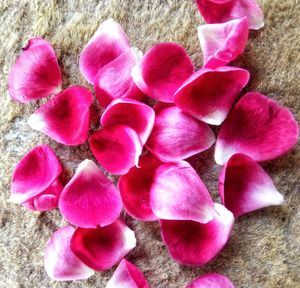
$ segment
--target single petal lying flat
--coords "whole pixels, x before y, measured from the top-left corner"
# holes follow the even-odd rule
[[[223,206],[215,202],[216,213],[213,220],[205,224],[193,221],[164,220],[160,220],[161,230],[163,240],[167,247],[172,258],[181,264],[192,266],[201,266],[207,263],[215,257],[223,248],[227,242],[231,232],[234,221],[233,214]]]
[[[54,280],[63,281],[84,279],[88,278],[94,274],[94,270],[93,270],[88,267],[71,251],[70,246],[70,242],[72,237],[75,230],[72,226],[65,226],[56,231],[52,236],[47,243],[44,258],[44,266],[47,273],[50,278]]]
[[[112,61],[128,50],[130,48],[129,41],[125,33],[120,25],[112,19],[108,19],[101,24],[93,36],[89,41],[82,51],[80,56],[79,63],[80,70],[82,74],[86,79],[90,83],[94,84],[95,77],[100,69],[110,62]]]
[[[122,260],[136,245],[136,239],[133,231],[125,225],[123,221],[117,219],[115,222],[107,226],[94,229],[90,228],[77,228],[71,240],[71,249],[79,259],[91,268],[97,271],[103,271],[111,268]]]
[[[226,118],[232,106],[238,97],[241,91],[246,85],[248,83],[250,74],[247,70],[235,67],[224,66],[213,69],[204,68],[199,70],[186,80],[182,86],[178,90],[175,95],[174,101],[176,105],[185,112],[190,114],[196,118],[211,125],[220,125]]]
[[[194,71],[194,67],[189,57],[183,47],[176,43],[167,42],[157,44],[148,50],[140,62],[138,62],[132,71],[133,78],[137,86],[147,95],[157,100],[164,102],[173,102],[173,96],[175,92],[180,86]]]
[[[67,145],[78,145],[83,143],[87,140],[90,123],[90,113],[89,108],[93,101],[93,95],[87,88],[80,86],[73,86],[66,89],[57,95],[48,102],[34,112],[28,119],[28,123],[32,129],[42,132],[60,143]]]
[[[62,214],[66,220],[75,225],[80,227],[89,228],[97,227],[97,225],[104,226],[109,225],[117,219],[122,209],[122,203],[119,191],[117,189],[114,185],[96,165],[92,160],[85,160],[80,163],[75,174],[62,191],[59,203],[59,207]]]
[[[179,161],[210,148],[215,141],[215,135],[206,123],[202,122],[187,114],[177,107],[172,105],[159,103],[154,107],[155,113],[155,124],[146,145],[149,151],[162,161],[166,162]]]
[[[197,278],[192,281],[186,288],[234,288],[234,286],[232,282],[226,277],[223,275],[216,273],[209,273],[211,274],[204,275]]]
[[[203,68],[214,68],[227,65],[230,62],[234,60],[241,54],[242,54],[246,46],[249,32],[248,27],[248,22],[247,17],[242,17],[244,18],[229,21],[224,23],[216,24],[210,24],[202,25],[198,27],[198,35],[202,51],[203,57]]]
[[[61,90],[62,78],[60,70],[54,49],[49,42],[42,38],[33,38],[29,40],[27,45],[10,70],[8,78],[8,87],[10,96],[15,100],[24,103],[58,93]]]
[[[220,165],[224,165],[233,154],[242,153],[251,157],[254,161],[259,162],[274,159],[288,152],[297,142],[299,133],[298,129],[298,125],[293,115],[288,109],[281,106],[276,102],[257,92],[249,92],[244,95],[234,107],[226,120],[222,126],[216,142],[215,155],[216,162]]]

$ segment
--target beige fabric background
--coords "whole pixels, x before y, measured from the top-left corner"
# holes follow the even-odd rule
[[[42,36],[49,40],[55,47],[64,76],[64,87],[73,84],[81,84],[90,87],[80,74],[78,66],[78,58],[80,51],[102,21],[110,17],[121,23],[128,34],[132,44],[144,51],[159,41],[177,41],[187,49],[198,68],[201,66],[201,54],[196,35],[196,28],[201,22],[201,18],[197,11],[193,0],[127,0],[78,1],[70,0],[1,0],[0,5],[0,61],[1,73],[0,90],[0,160],[0,287],[24,288],[49,287],[104,287],[113,272],[97,273],[87,281],[65,282],[50,281],[43,268],[43,251],[47,240],[52,232],[65,223],[57,210],[45,213],[32,213],[16,205],[8,203],[10,187],[10,179],[13,168],[23,154],[35,145],[41,143],[49,143],[57,152],[70,177],[78,164],[83,159],[92,157],[86,145],[71,148],[58,144],[37,132],[31,131],[26,122],[29,116],[42,102],[22,105],[11,102],[7,92],[7,74],[17,55],[30,37]],[[128,225],[135,229],[139,245],[128,258],[132,261],[144,272],[153,288],[174,288],[183,287],[196,276],[212,271],[223,273],[231,278],[237,287],[254,288],[293,288],[300,287],[300,258],[300,195],[300,150],[298,146],[295,150],[278,160],[268,163],[265,167],[272,177],[279,191],[283,193],[287,203],[278,208],[269,208],[238,219],[227,247],[214,261],[202,268],[192,268],[182,267],[171,260],[161,240],[157,223],[139,223],[127,217]],[[260,0],[265,14],[265,28],[257,32],[252,32],[246,51],[236,64],[249,69],[252,76],[247,90],[259,90],[291,109],[299,122],[300,119],[300,85],[299,81],[300,69],[300,2],[296,0]],[[195,158],[190,161],[197,170],[213,195],[217,200],[217,180],[219,169],[212,160],[213,149]]]

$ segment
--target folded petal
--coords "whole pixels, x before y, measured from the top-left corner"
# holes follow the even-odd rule
[[[75,174],[62,191],[59,203],[59,207],[62,214],[66,220],[75,225],[80,227],[89,228],[97,227],[97,225],[104,226],[109,225],[117,219],[122,209],[122,203],[119,191],[117,189],[114,185],[96,165],[92,160],[85,160],[80,163]]]
[[[234,288],[234,286],[232,282],[226,277],[223,275],[216,273],[209,273],[211,274],[204,275],[197,278],[192,281],[186,288],[230,288]]]
[[[33,38],[29,40],[27,45],[10,70],[8,78],[8,83],[10,96],[15,100],[24,103],[58,93],[61,90],[62,78],[60,70],[54,49],[49,42],[42,38]]]
[[[127,36],[120,25],[112,19],[108,19],[101,24],[93,36],[89,41],[82,51],[80,56],[79,63],[80,70],[83,75],[87,81],[93,84],[95,79],[95,77],[99,70],[107,64],[115,59],[125,52],[130,48],[129,42]]]
[[[75,230],[72,226],[65,226],[56,231],[52,236],[47,243],[44,258],[44,266],[47,273],[50,278],[54,280],[64,281],[84,279],[88,278],[94,274],[94,270],[93,270],[88,267],[71,251],[70,246],[70,242]]]
[[[194,220],[202,223],[206,223],[212,220],[215,213],[214,204],[207,189],[194,169],[185,161],[183,161],[176,163],[164,163],[156,169],[150,193],[150,201],[152,210],[157,217],[161,219],[172,220]]]
[[[23,203],[36,196],[48,188],[58,177],[61,174],[62,170],[61,164],[52,150],[48,145],[39,145],[35,147],[24,156],[23,157],[16,166],[14,170],[11,182],[11,194],[10,201],[17,203]]]
[[[118,185],[126,212],[132,217],[142,221],[153,221],[159,219],[152,211],[150,204],[150,190],[153,180],[154,174],[156,170],[162,163],[156,158],[150,154],[147,154],[140,157],[139,162],[139,166],[131,168],[128,173],[120,177]]]
[[[200,120],[212,125],[219,125],[224,121],[237,98],[244,87],[248,83],[250,74],[247,70],[235,67],[224,66],[213,69],[204,68],[199,70],[186,80],[176,93],[174,98],[175,104],[185,112],[190,114]]]
[[[192,62],[183,47],[176,43],[173,43],[161,43],[157,44],[148,50],[140,62],[133,68],[132,73],[133,78],[137,86],[147,95],[157,100],[164,102],[173,102],[173,96],[175,92],[186,79],[193,73],[194,69]]]
[[[227,65],[230,62],[234,60],[241,54],[242,54],[246,46],[249,32],[248,27],[248,22],[247,17],[242,17],[244,18],[229,21],[224,23],[218,24],[210,24],[202,25],[198,27],[198,35],[203,55],[203,67],[208,68],[214,68]]]
[[[155,113],[155,124],[146,145],[150,152],[161,160],[166,162],[179,161],[186,158],[203,151],[211,147],[215,140],[214,134],[207,124],[198,120],[195,118],[181,111],[182,110],[175,106],[159,103],[154,107]]]
[[[242,153],[250,156],[253,160],[259,162],[274,159],[289,151],[297,142],[299,133],[297,123],[293,115],[288,109],[281,106],[276,102],[257,92],[249,92],[243,96],[235,106],[222,126],[216,142],[215,155],[215,159],[218,164],[224,165],[233,154],[238,153]]]
[[[223,248],[227,242],[234,222],[234,218],[231,212],[229,211],[223,206],[217,203],[215,203],[216,212],[213,220],[205,224],[193,221],[164,220],[160,220],[162,237],[164,242],[165,243],[172,258],[181,264],[192,266],[201,266],[207,263],[215,257]]]
[[[124,98],[120,98],[113,101],[107,108],[102,115],[100,120],[103,127],[108,127],[116,125],[125,125],[133,129],[138,135],[143,145],[146,142],[152,130],[154,124],[155,116],[153,109],[149,106],[136,100]]]
[[[98,271],[102,271],[110,269],[129,253],[136,245],[136,239],[133,231],[120,220],[116,220],[115,222],[107,226],[94,229],[90,228],[87,229],[83,228],[77,228],[71,240],[71,249],[79,259],[91,268]]]
[[[139,138],[137,134],[134,130],[127,126],[123,125],[117,125],[104,128],[94,133],[89,139],[89,144],[93,154],[99,163],[109,172],[113,174],[122,175],[126,174],[133,166],[138,165],[139,157],[142,152],[142,145]]]
[[[66,89],[57,95],[48,102],[38,109],[29,117],[28,122],[31,128],[44,133],[58,142],[67,145],[78,145],[83,143],[87,140],[90,122],[90,113],[89,108],[93,101],[93,95],[87,88],[80,86],[74,86]]]
[[[142,272],[135,266],[130,262],[125,259],[123,259],[120,263],[118,267],[115,271],[112,277],[108,282],[106,286],[106,288],[148,288],[150,287]]]

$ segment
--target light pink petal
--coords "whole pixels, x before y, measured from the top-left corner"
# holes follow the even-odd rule
[[[216,273],[209,273],[211,274],[204,275],[197,278],[192,281],[186,288],[234,288],[234,286],[232,282],[226,277],[223,275]]]
[[[114,185],[96,165],[92,160],[85,160],[79,164],[75,174],[62,191],[59,203],[59,207],[62,214],[66,220],[75,225],[80,227],[89,228],[97,227],[97,225],[104,226],[109,225],[117,219],[122,209],[122,203],[119,191],[117,189]]]
[[[23,203],[44,191],[46,189],[53,183],[62,172],[62,168],[60,163],[56,156],[52,150],[48,145],[39,145],[35,147],[24,156],[23,157],[16,166],[14,170],[11,182],[11,194],[10,201],[17,203]]]
[[[138,135],[143,145],[146,142],[152,130],[154,124],[155,116],[153,109],[149,106],[136,100],[124,98],[120,98],[113,101],[107,108],[104,112],[101,117],[101,125],[104,127],[108,127],[116,125],[125,125],[133,129]]]
[[[96,76],[99,70],[107,64],[115,59],[125,52],[130,48],[129,42],[127,36],[120,25],[112,19],[108,19],[101,24],[98,29],[93,36],[89,41],[82,51],[80,56],[79,63],[80,70],[83,75],[87,81],[93,84]]]
[[[124,222],[120,220],[116,220],[115,222],[107,226],[94,229],[90,228],[87,229],[83,228],[77,228],[71,240],[71,249],[79,259],[85,263],[86,265],[95,270],[100,271],[108,270],[121,261],[136,245],[136,239],[133,231],[124,224]]]
[[[247,43],[249,30],[248,29],[248,22],[247,17],[242,17],[244,18],[229,21],[229,22],[218,24],[210,24],[202,25],[198,27],[198,35],[203,55],[203,67],[208,68],[214,68],[227,65],[230,62],[236,59],[239,55],[243,53]]]
[[[148,288],[150,287],[142,272],[135,266],[130,262],[125,259],[123,259],[120,263],[118,267],[115,271],[112,277],[108,282],[106,286],[106,288]]]
[[[215,257],[223,248],[227,242],[234,222],[234,218],[231,212],[229,211],[223,206],[217,203],[215,203],[216,212],[213,220],[205,224],[193,221],[160,220],[162,237],[164,242],[166,245],[170,254],[175,260],[181,264],[192,266],[201,266],[207,263]]]
[[[24,103],[58,93],[61,90],[62,78],[55,52],[50,43],[42,38],[33,38],[29,40],[27,45],[12,67],[9,73],[8,82],[10,96],[15,100]]]
[[[226,118],[232,106],[238,97],[241,91],[249,81],[249,72],[243,69],[234,67],[225,66],[214,69],[203,68],[199,70],[190,77],[177,91],[174,98],[176,106],[200,120],[212,125],[220,125]]]
[[[261,9],[258,5],[255,0],[196,0],[197,5],[200,12],[206,23],[223,23],[232,20],[241,18],[247,16],[249,23],[249,28],[251,29],[258,30],[264,26],[264,18],[263,13]]]
[[[276,102],[257,92],[249,92],[243,96],[235,106],[222,126],[216,142],[215,159],[218,164],[224,165],[233,154],[238,153],[242,153],[250,156],[253,160],[259,162],[274,159],[289,151],[297,143],[298,137],[298,125],[293,115],[288,109],[281,106]]]
[[[153,154],[161,160],[166,162],[179,161],[186,158],[203,151],[211,147],[215,140],[214,134],[207,124],[198,120],[195,118],[183,112],[178,107],[159,103],[154,108],[156,116],[155,117],[155,123],[151,134],[146,145],[151,152]]]
[[[186,79],[193,73],[194,69],[192,62],[183,47],[178,44],[169,42],[171,43],[161,43],[157,44],[147,51],[147,52],[139,63],[133,68],[132,73],[133,78],[137,86],[147,95],[157,100],[164,102],[173,102],[173,97],[175,92]]]
[[[178,163],[165,163],[156,169],[150,194],[150,201],[152,209],[155,215],[161,219],[172,220],[192,220],[204,223],[211,221],[215,212],[214,204],[207,189],[194,169],[185,161],[182,161]]]
[[[132,217],[142,221],[153,221],[159,219],[152,211],[150,204],[150,190],[153,180],[154,174],[157,168],[162,164],[160,161],[150,154],[140,156],[139,162],[139,166],[131,168],[127,174],[120,177],[118,185],[121,195],[126,212]]]
[[[134,130],[127,126],[121,125],[117,125],[104,128],[94,133],[89,139],[89,144],[93,154],[99,163],[109,172],[113,174],[122,175],[126,174],[133,166],[138,165],[139,157],[142,152],[142,145],[138,136]]]
[[[101,106],[104,107],[108,106],[112,100],[123,97],[136,99],[138,100],[142,99],[144,95],[139,89],[134,82],[131,75],[131,71],[135,64],[139,61],[142,56],[142,52],[135,48],[132,48],[125,52],[117,58],[107,64],[102,68],[98,72],[95,78],[94,84],[95,88],[96,96]]]
[[[78,145],[83,143],[87,140],[90,122],[90,113],[89,108],[93,101],[93,95],[87,88],[80,86],[74,86],[68,88],[57,95],[48,102],[34,112],[28,119],[28,123],[32,129],[42,132],[60,143],[67,145]]]

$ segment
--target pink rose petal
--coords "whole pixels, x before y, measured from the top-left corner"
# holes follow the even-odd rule
[[[216,273],[209,273],[211,274],[204,275],[197,278],[192,281],[186,288],[234,288],[234,286],[230,280],[226,277],[223,275]]]

